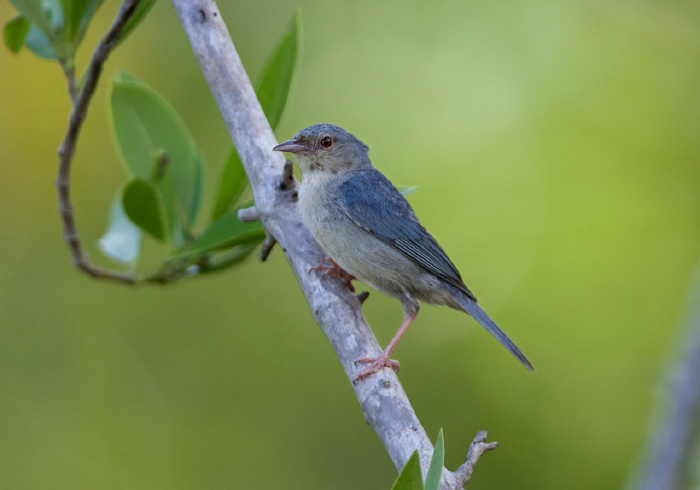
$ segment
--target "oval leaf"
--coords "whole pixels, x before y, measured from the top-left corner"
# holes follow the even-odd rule
[[[148,233],[156,239],[161,240],[165,239],[165,227],[161,199],[157,190],[154,185],[138,177],[136,177],[129,182],[124,189],[122,196],[122,205],[126,215],[131,221],[144,231]]]
[[[24,44],[28,32],[31,24],[28,19],[20,15],[5,23],[3,35],[5,46],[13,53],[18,53]]]
[[[200,203],[203,183],[203,158],[191,134],[180,117],[169,103],[150,87],[128,75],[120,75],[113,81],[110,99],[113,130],[122,159],[132,176],[148,180],[152,174],[153,155],[159,152],[165,152],[168,156],[168,162],[163,177],[155,184],[163,199],[166,217],[175,245],[181,244],[196,218]]]
[[[62,3],[58,0],[9,0],[12,5],[27,19],[38,26],[43,32],[58,34],[63,29],[64,23],[64,13]]]
[[[67,31],[63,6],[61,0],[9,0],[31,24],[25,43],[34,53],[43,58],[50,59],[67,59],[71,57],[67,54],[72,52],[72,43],[67,40],[66,35]]]
[[[424,490],[418,452],[417,449],[411,456],[401,471],[397,479],[392,487],[392,490]]]
[[[98,244],[101,251],[108,257],[119,262],[127,264],[133,264],[138,260],[139,256],[141,241],[141,230],[131,222],[124,212],[122,205],[122,197],[120,192],[113,200],[110,212],[110,220],[108,228],[104,234],[99,240]]]
[[[25,39],[25,44],[35,55],[48,60],[56,60],[58,57],[56,50],[48,37],[36,24],[32,23]]]

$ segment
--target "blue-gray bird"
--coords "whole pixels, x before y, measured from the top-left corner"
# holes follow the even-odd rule
[[[435,305],[445,305],[469,314],[490,333],[529,370],[534,370],[533,365],[510,339],[479,306],[475,297],[463,282],[459,272],[436,241],[418,220],[411,206],[391,182],[373,166],[368,156],[369,148],[361,141],[341,128],[330,124],[316,124],[300,131],[290,140],[276,146],[273,150],[295,153],[302,175],[299,202],[302,218],[314,237],[336,265],[331,268],[319,267],[333,274],[342,276],[344,271],[381,292],[401,300],[405,320],[385,350],[376,358],[360,358],[356,363],[370,363],[356,378],[357,382],[387,366],[398,371],[398,362],[389,358],[399,341],[418,314],[420,301]]]

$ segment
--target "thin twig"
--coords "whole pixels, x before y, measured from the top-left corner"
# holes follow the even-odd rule
[[[252,207],[240,209],[238,212],[238,217],[240,221],[245,222],[253,222],[261,220],[260,214],[255,206],[250,206]]]
[[[70,197],[70,177],[71,165],[80,131],[86,116],[91,99],[96,89],[105,61],[118,40],[119,36],[128,20],[133,15],[140,0],[125,0],[120,9],[113,23],[94,51],[87,73],[83,87],[74,103],[70,116],[67,132],[59,149],[59,167],[56,182],[59,201],[59,212],[63,223],[65,239],[72,253],[74,264],[90,275],[97,278],[106,278],[128,283],[132,283],[136,280],[133,274],[103,269],[92,264],[82,246],[75,222],[73,207]]]
[[[59,64],[63,70],[67,83],[67,89],[73,105],[77,104],[78,96],[77,83],[76,83],[74,66],[68,64],[67,60],[59,60]]]
[[[356,385],[351,382],[363,368],[355,366],[355,360],[362,357],[376,357],[382,350],[362,314],[361,301],[336,281],[323,281],[320,274],[308,274],[309,270],[319,265],[326,255],[303,225],[296,200],[296,191],[290,163],[272,149],[277,143],[214,1],[210,0],[171,0],[174,6],[233,140],[250,181],[257,213],[270,236],[275,236],[284,251],[316,320],[336,352],[365,415],[365,419],[376,431],[397,468],[403,467],[415,449],[419,451],[422,470],[426,475],[434,449],[394,371],[386,368]],[[440,490],[455,490],[461,488],[460,481],[454,473],[444,471]],[[461,472],[470,475],[478,456],[494,444],[474,444],[468,468]]]
[[[276,238],[268,232],[262,246],[258,256],[261,261],[266,261],[268,257],[274,246],[277,242]]]
[[[370,294],[368,291],[363,291],[357,294],[356,293],[356,297],[361,304],[365,304],[364,303],[368,298]]]
[[[486,452],[498,448],[498,442],[486,443],[487,431],[479,431],[471,444],[465,462],[453,473],[462,487],[470,480],[475,466],[480,457]]]

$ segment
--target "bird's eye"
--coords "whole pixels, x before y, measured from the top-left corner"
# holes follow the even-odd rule
[[[332,138],[328,136],[324,136],[320,141],[321,146],[325,148],[329,148],[332,146],[333,142]]]

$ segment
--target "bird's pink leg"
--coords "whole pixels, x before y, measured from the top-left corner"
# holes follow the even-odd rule
[[[339,278],[348,288],[353,293],[355,293],[355,287],[351,282],[357,278],[348,272],[340,266],[330,257],[326,257],[323,261],[331,265],[329,266],[320,265],[310,269],[309,272],[316,271],[321,271],[324,277],[331,276]]]
[[[354,364],[361,363],[370,363],[366,370],[355,376],[354,383],[364,379],[385,367],[389,367],[398,373],[400,366],[399,362],[390,358],[393,351],[402,337],[408,329],[417,316],[418,310],[417,305],[409,311],[405,312],[404,321],[397,332],[384,351],[376,358],[361,358],[356,360]]]

